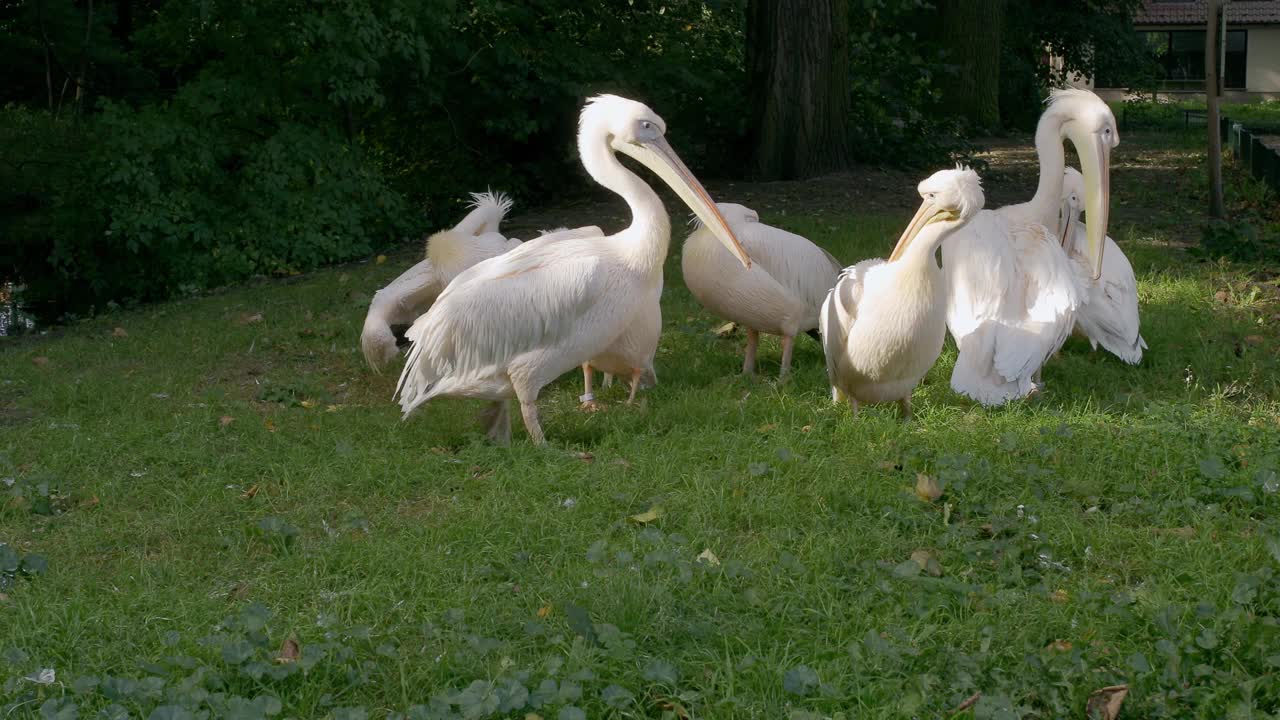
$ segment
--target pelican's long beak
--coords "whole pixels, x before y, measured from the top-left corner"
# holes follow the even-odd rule
[[[910,244],[921,231],[926,226],[939,216],[945,215],[946,211],[942,210],[926,199],[915,214],[899,239],[889,258],[889,262],[895,262],[903,255]]]
[[[1088,254],[1093,263],[1093,279],[1098,279],[1101,274],[1104,245],[1108,227],[1110,199],[1109,184],[1109,161],[1110,147],[1105,144],[1101,135],[1095,134],[1091,143],[1085,143],[1086,147],[1077,147],[1085,184],[1085,217]]]
[[[619,142],[615,147],[648,167],[673,189],[715,237],[748,269],[753,262],[703,186],[684,164],[663,136],[658,137],[641,143]]]
[[[1060,242],[1064,250],[1068,249],[1068,242],[1074,231],[1074,225],[1076,221],[1076,213],[1069,202],[1063,201],[1060,211]]]

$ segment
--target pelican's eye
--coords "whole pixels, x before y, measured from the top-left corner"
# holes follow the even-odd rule
[[[642,120],[640,124],[643,129],[647,130],[652,129],[652,123],[646,120]]]

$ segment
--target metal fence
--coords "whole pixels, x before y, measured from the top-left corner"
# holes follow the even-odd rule
[[[1280,127],[1248,127],[1222,116],[1220,126],[1222,140],[1241,164],[1245,168],[1256,178],[1265,182],[1276,192],[1280,192],[1280,151],[1263,143],[1260,136],[1269,135],[1280,137]]]

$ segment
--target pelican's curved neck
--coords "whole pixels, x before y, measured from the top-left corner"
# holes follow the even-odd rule
[[[935,258],[937,250],[949,233],[958,227],[959,223],[947,221],[931,223],[925,226],[912,241],[902,256],[897,262],[909,267],[928,266],[924,269],[940,270]]]
[[[585,169],[596,182],[621,196],[627,203],[632,214],[631,225],[613,237],[623,241],[626,259],[638,269],[647,272],[660,270],[667,254],[670,240],[670,221],[664,205],[652,188],[618,160],[606,137],[592,136],[584,133],[579,142],[579,151]]]
[[[1065,159],[1062,129],[1065,120],[1058,113],[1048,112],[1043,115],[1038,123],[1035,138],[1035,145],[1039,161],[1039,178],[1036,192],[1027,205],[1040,223],[1050,227],[1056,226],[1064,179]]]

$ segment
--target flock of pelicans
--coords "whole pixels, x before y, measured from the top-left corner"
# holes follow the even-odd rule
[[[498,232],[511,201],[501,195],[475,194],[472,212],[457,226],[428,238],[426,258],[374,295],[362,335],[362,348],[376,371],[399,355],[398,328],[411,346],[396,389],[405,417],[437,396],[491,400],[485,423],[490,439],[506,445],[511,438],[510,399],[517,398],[525,425],[534,443],[545,443],[536,405],[541,389],[569,370],[584,369],[584,405],[593,406],[592,369],[631,380],[631,403],[639,386],[657,382],[653,364],[662,326],[659,302],[671,232],[670,220],[657,194],[614,155],[626,153],[664,180],[694,212],[699,225],[683,244],[683,276],[694,297],[710,311],[748,330],[743,373],[753,373],[760,332],[782,338],[781,374],[788,375],[794,337],[807,332],[822,341],[833,400],[851,405],[896,401],[909,419],[911,393],[940,355],[948,328],[960,350],[951,380],[952,389],[985,405],[998,405],[1039,391],[1041,366],[1056,353],[1074,329],[1130,364],[1140,362],[1145,343],[1139,333],[1136,283],[1130,263],[1106,233],[1109,207],[1109,157],[1119,140],[1114,116],[1106,104],[1087,90],[1053,91],[1034,138],[1040,165],[1039,183],[1030,202],[986,211],[978,175],[965,167],[937,172],[917,186],[923,202],[888,256],[843,268],[834,257],[803,237],[760,223],[755,211],[737,204],[716,204],[667,143],[664,120],[642,103],[607,94],[590,99],[581,112],[577,144],[583,165],[594,181],[625,198],[633,217],[628,228],[608,236],[598,226],[555,230],[523,244]],[[1064,140],[1073,143],[1084,173],[1065,167]]]

